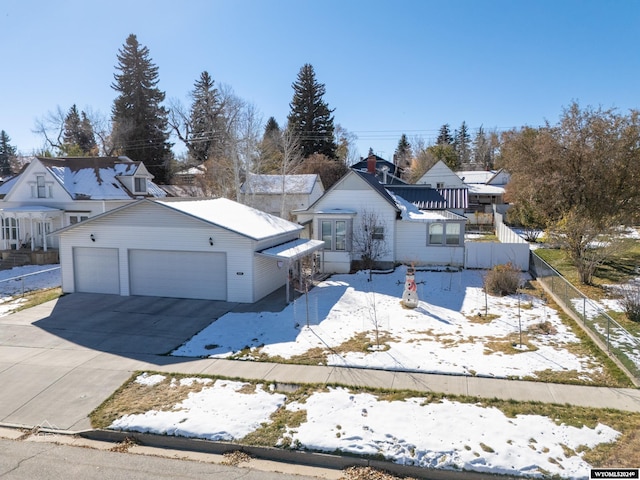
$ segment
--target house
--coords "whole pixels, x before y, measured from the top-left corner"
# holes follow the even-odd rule
[[[367,158],[363,159],[359,162],[354,164],[349,168],[362,172],[366,172],[376,177],[381,183],[386,185],[393,184],[407,184],[400,177],[402,172],[400,170],[396,165],[372,153],[370,153]]]
[[[415,183],[433,186],[449,198],[466,196],[466,205],[459,205],[462,211],[456,209],[457,213],[465,214],[471,223],[486,224],[493,224],[493,205],[504,205],[504,197],[505,186],[509,179],[509,175],[502,170],[496,171],[467,171],[453,172],[443,161],[439,161]],[[464,188],[464,194],[455,192],[460,192]]]
[[[306,208],[320,198],[324,192],[324,187],[318,174],[281,175],[266,175],[249,173],[240,190],[241,194],[240,199],[242,203],[268,213],[288,220],[292,219],[292,211]]]
[[[382,243],[377,262],[381,266],[391,266],[398,263],[412,263],[416,265],[443,265],[464,266],[464,238],[466,218],[443,209],[422,211],[410,202],[391,192],[371,174],[355,170],[351,170],[337,182],[319,199],[305,210],[296,212],[299,223],[311,222],[312,238],[324,241],[324,249],[321,260],[322,270],[327,273],[345,273],[350,271],[353,262],[361,259],[362,251],[359,245],[367,235]],[[444,200],[434,192],[433,198],[443,204]],[[375,225],[367,221],[372,215],[375,219]]]
[[[153,177],[141,162],[135,162],[126,157],[38,158],[34,157],[18,174],[0,186],[0,218],[2,230],[1,249],[6,251],[24,248],[32,251],[39,250],[46,251],[50,248],[57,248],[57,238],[49,236],[52,231],[83,221],[96,215],[132,202],[139,198],[161,198],[168,195],[151,181]]]
[[[59,239],[63,292],[88,292],[121,295],[136,295],[203,299],[247,303],[255,302],[288,283],[289,272],[294,271],[299,260],[323,248],[323,242],[299,239],[301,226],[224,198],[198,200],[184,199],[138,200],[54,232]]]

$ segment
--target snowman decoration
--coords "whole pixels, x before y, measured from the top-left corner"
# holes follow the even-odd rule
[[[401,302],[404,307],[409,308],[415,308],[418,306],[419,300],[417,292],[417,288],[415,280],[415,271],[413,266],[407,268],[404,290]]]

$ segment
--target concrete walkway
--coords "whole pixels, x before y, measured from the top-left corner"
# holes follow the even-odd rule
[[[556,403],[640,412],[640,390],[552,384],[487,378],[384,371],[341,367],[307,366],[212,359],[192,359],[165,356],[168,352],[226,312],[247,307],[221,302],[82,294],[74,294],[0,319],[0,424],[29,427],[41,426],[69,431],[80,431],[92,428],[87,416],[137,370],[150,370],[170,373],[203,374],[294,384],[302,383],[335,384],[391,389],[403,389],[480,397]]]

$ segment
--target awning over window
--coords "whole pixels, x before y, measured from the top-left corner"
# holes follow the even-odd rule
[[[282,260],[294,261],[309,255],[324,248],[324,241],[319,240],[301,239],[297,239],[274,247],[271,247],[260,252],[257,254]]]

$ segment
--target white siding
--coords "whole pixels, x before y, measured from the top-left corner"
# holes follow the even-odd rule
[[[282,267],[278,269],[278,260],[259,255],[255,255],[254,264],[254,284],[255,300],[259,299],[271,293],[286,284],[287,278],[287,264],[285,260]]]
[[[464,181],[447,166],[442,161],[438,161],[435,165],[422,176],[416,183],[419,184],[426,184],[431,185],[432,188],[436,188],[438,183],[444,183],[444,188],[461,187],[465,187]]]
[[[403,221],[396,222],[396,252],[395,250],[396,261],[407,264],[413,263],[418,266],[437,265],[464,266],[464,246],[450,247],[452,246],[427,246],[427,229],[428,223]]]
[[[387,253],[377,260],[382,261],[394,261],[394,249],[393,244],[395,235],[396,219],[396,210],[374,190],[359,178],[353,178],[353,182],[344,182],[341,186],[349,189],[338,188],[323,197],[315,207],[316,212],[337,209],[346,209],[357,212],[356,216],[352,218],[354,236],[361,227],[362,212],[372,212],[376,214],[379,220],[385,227],[385,240],[387,244]],[[324,218],[331,218],[331,214],[324,214],[315,216],[314,225],[315,238],[320,239],[319,221]],[[365,185],[365,189],[354,191],[351,187]],[[329,261],[327,255],[325,251],[325,262]]]

